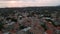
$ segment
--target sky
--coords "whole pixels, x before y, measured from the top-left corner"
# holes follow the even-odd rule
[[[8,7],[23,7],[36,6],[55,6],[60,5],[60,0],[0,0],[0,8],[3,7],[1,8]]]

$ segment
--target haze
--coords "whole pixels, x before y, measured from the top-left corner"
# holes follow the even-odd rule
[[[60,5],[60,0],[0,0],[0,8],[3,7],[23,7],[36,6],[55,6]]]

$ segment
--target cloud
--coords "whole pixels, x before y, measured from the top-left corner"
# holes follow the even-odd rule
[[[6,1],[2,1],[0,0],[0,7],[20,7],[33,6],[53,6],[60,5],[60,0],[16,0]]]

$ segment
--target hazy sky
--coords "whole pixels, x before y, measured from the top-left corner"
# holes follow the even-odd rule
[[[0,7],[21,7],[34,6],[53,6],[60,5],[60,0],[0,0]]]

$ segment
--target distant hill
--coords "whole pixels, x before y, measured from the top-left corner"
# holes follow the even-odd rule
[[[35,11],[39,12],[43,12],[47,11],[50,12],[54,12],[55,11],[60,12],[60,6],[46,6],[44,7],[15,7],[11,8],[13,7],[9,8],[8,7],[4,8],[0,8],[0,13],[7,13],[5,12],[9,13],[7,12],[12,12],[16,10],[17,11],[21,11],[21,12],[25,11],[29,11],[27,12],[32,11],[37,12]]]

